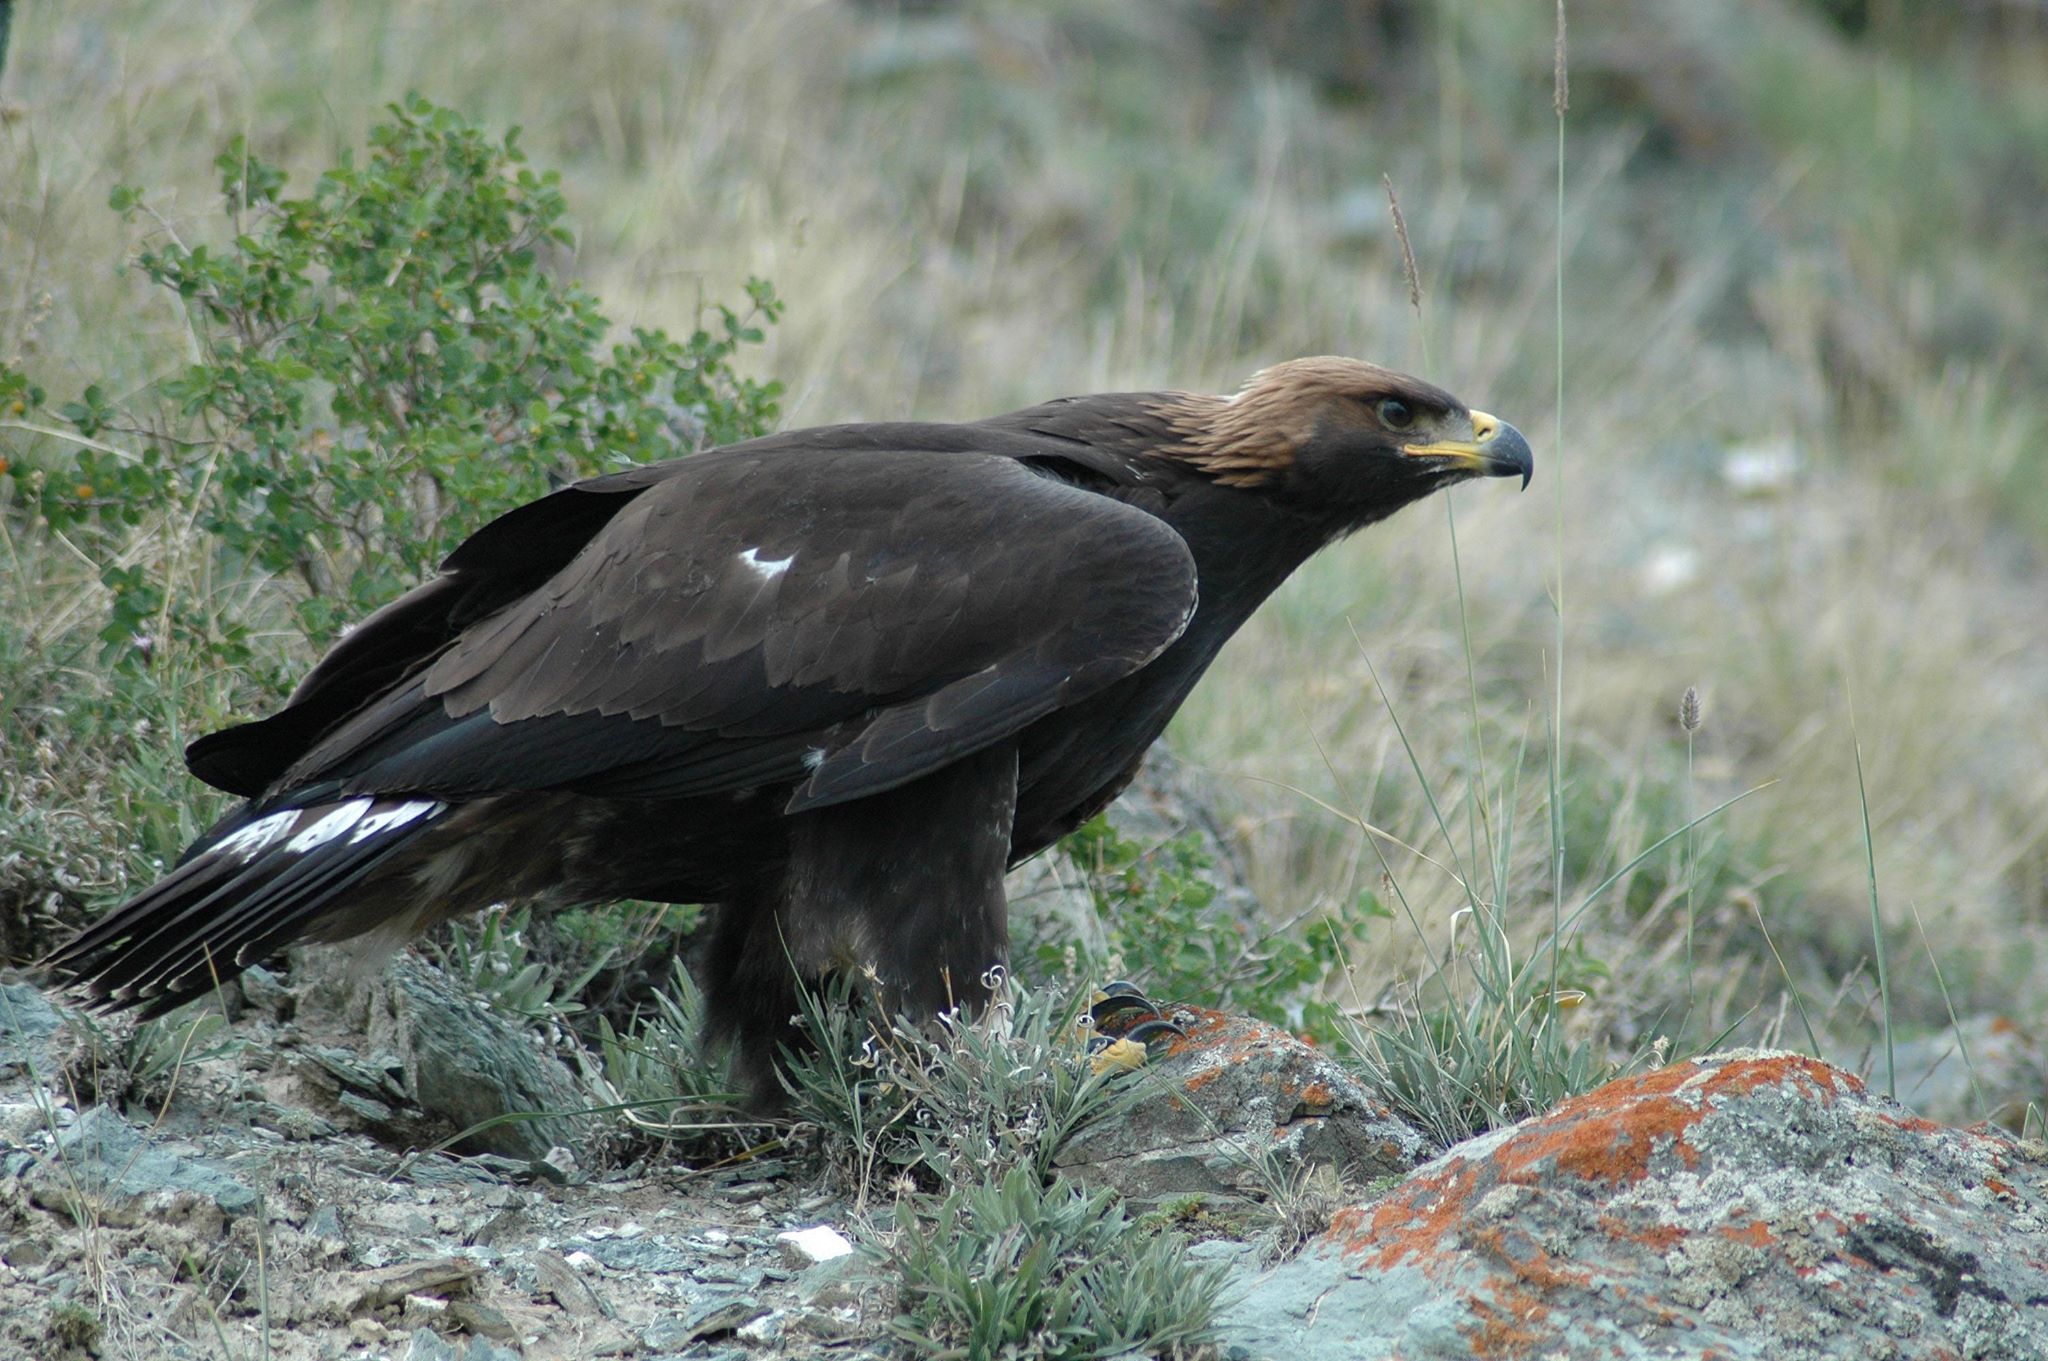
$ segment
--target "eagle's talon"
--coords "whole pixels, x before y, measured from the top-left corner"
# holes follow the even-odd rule
[[[1170,1039],[1186,1039],[1186,1031],[1173,1021],[1160,1017],[1140,1022],[1119,1038],[1144,1045],[1150,1054],[1160,1052],[1170,1043]]]
[[[1146,1046],[1124,1037],[1097,1036],[1089,1041],[1090,1071],[1098,1075],[1116,1072],[1129,1072],[1145,1066],[1151,1056]]]
[[[1097,1029],[1114,1029],[1120,1024],[1128,1024],[1128,1018],[1135,1016],[1153,1016],[1158,1014],[1158,1006],[1133,988],[1131,991],[1104,995],[1099,993],[1089,1008],[1089,1015]]]

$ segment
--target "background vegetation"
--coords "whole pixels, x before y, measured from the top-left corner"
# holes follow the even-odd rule
[[[143,259],[219,262],[238,250],[215,157],[236,144],[303,195],[414,90],[494,131],[517,124],[531,166],[557,169],[574,241],[537,242],[535,284],[573,289],[610,321],[566,337],[603,365],[613,342],[690,363],[642,337],[749,327],[748,280],[771,279],[788,312],[760,340],[720,352],[734,383],[779,381],[783,423],[981,415],[1065,392],[1165,385],[1226,390],[1268,361],[1336,350],[1421,371],[1529,431],[1540,457],[1531,494],[1474,488],[1432,505],[1322,556],[1250,625],[1175,726],[1173,744],[1222,783],[1270,922],[1344,921],[1325,1001],[1379,1019],[1409,1014],[1438,957],[1528,959],[1569,912],[1577,950],[1542,979],[1574,986],[1573,1033],[1629,1053],[1658,1037],[1807,1040],[1855,1065],[1879,1042],[1872,906],[1889,954],[1890,1017],[1905,1032],[1986,1011],[2039,1026],[2048,895],[2048,496],[2039,466],[2048,432],[2048,31],[2020,4],[1574,2],[1561,221],[1550,9],[1516,0],[949,4],[191,5],[133,3],[18,6],[0,93],[0,361],[19,377],[0,408],[0,947],[18,957],[42,928],[155,872],[217,809],[181,775],[176,749],[289,677],[338,617],[307,606],[310,566],[215,550],[234,520],[151,488],[106,489],[197,418],[230,446],[262,439],[164,385],[232,350],[235,321]],[[585,402],[559,370],[525,375],[514,409],[562,437],[552,446],[481,440],[532,455],[531,477],[619,436],[695,440],[667,406],[619,423],[623,389]],[[1411,305],[1382,176],[1398,190],[1424,291]],[[1701,810],[1767,787],[1632,865]],[[1697,732],[1677,723],[1688,685],[1705,700]],[[116,429],[100,413],[160,413]]]

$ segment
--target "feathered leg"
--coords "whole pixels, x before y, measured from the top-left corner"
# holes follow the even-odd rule
[[[850,974],[862,987],[878,988],[881,1002],[890,1012],[929,1017],[954,1007],[976,1008],[986,999],[985,974],[1008,957],[1004,881],[1016,806],[1017,760],[1008,744],[970,755],[930,776],[881,794],[792,816],[789,860],[774,901],[730,903],[721,908],[711,948],[707,984],[714,1032],[732,1040],[757,1100],[780,1098],[771,1063],[777,1046],[793,1038],[794,978],[815,986],[832,973]]]

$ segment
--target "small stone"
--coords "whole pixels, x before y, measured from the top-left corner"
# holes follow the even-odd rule
[[[803,1268],[850,1254],[854,1251],[854,1245],[834,1228],[826,1225],[782,1232],[776,1235],[785,1262],[793,1268]]]
[[[499,1341],[513,1341],[517,1335],[517,1330],[503,1312],[475,1300],[457,1299],[448,1302],[448,1321],[470,1334]]]
[[[45,1135],[54,1122],[54,1110],[34,1101],[0,1102],[0,1143],[19,1145],[27,1143],[30,1139]]]
[[[767,1309],[745,1298],[727,1298],[709,1303],[688,1320],[685,1329],[684,1342],[691,1342],[736,1331],[743,1325],[768,1313]]]
[[[491,1216],[473,1230],[468,1237],[469,1244],[479,1246],[486,1246],[498,1241],[522,1225],[526,1217],[522,1211],[516,1208],[502,1210]]]
[[[796,1291],[798,1298],[808,1305],[823,1309],[858,1307],[863,1283],[859,1257],[847,1255],[821,1263],[802,1272],[796,1279]]]
[[[803,1334],[823,1345],[836,1346],[858,1340],[861,1334],[857,1315],[848,1310],[849,1317],[842,1317],[829,1313],[809,1311],[796,1315],[792,1322],[792,1331]]]
[[[559,1185],[568,1185],[577,1175],[579,1170],[576,1158],[568,1148],[558,1145],[550,1148],[543,1157],[533,1160],[529,1169],[534,1178],[552,1182]]]
[[[1786,490],[1798,479],[1803,463],[1801,452],[1795,444],[1786,439],[1768,439],[1734,446],[1725,452],[1721,472],[1727,486],[1737,494],[1754,497],[1769,496]]]
[[[275,1014],[283,1014],[292,1003],[291,994],[282,981],[273,973],[260,965],[250,965],[241,974],[238,981],[243,998],[251,1007]]]
[[[772,1343],[778,1339],[784,1331],[783,1318],[779,1310],[765,1314],[742,1325],[735,1330],[735,1335],[744,1341],[756,1344]]]
[[[641,1331],[640,1339],[643,1346],[657,1353],[666,1353],[676,1351],[689,1344],[695,1336],[686,1321],[670,1314],[657,1318]]]
[[[26,1268],[40,1265],[50,1257],[49,1246],[45,1243],[32,1238],[0,1244],[0,1256],[8,1265],[18,1268]]]

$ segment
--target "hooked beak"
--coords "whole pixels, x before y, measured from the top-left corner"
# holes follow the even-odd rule
[[[1487,413],[1476,411],[1469,412],[1473,437],[1468,441],[1444,440],[1431,443],[1403,446],[1402,452],[1408,456],[1443,458],[1483,476],[1499,477],[1520,475],[1524,489],[1533,475],[1533,453],[1527,440],[1516,428]]]

